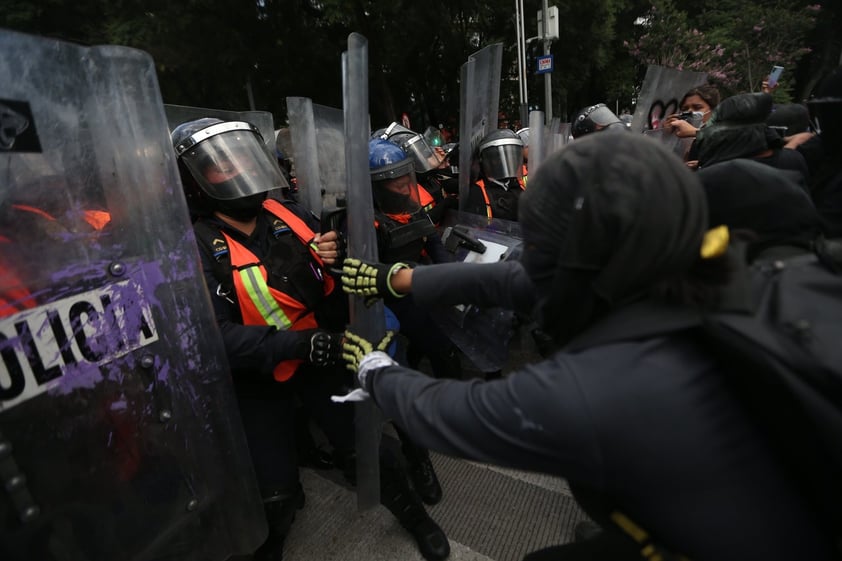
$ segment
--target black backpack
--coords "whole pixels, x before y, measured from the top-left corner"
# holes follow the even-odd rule
[[[842,539],[842,261],[839,243],[819,240],[815,252],[785,259],[760,261],[744,267],[724,291],[722,304],[714,311],[682,309],[645,302],[630,305],[600,322],[567,345],[566,350],[575,351],[601,344],[647,338],[687,329],[696,330],[711,351],[731,367],[733,386],[749,410],[768,431],[779,455],[805,493],[828,523],[828,530]]]

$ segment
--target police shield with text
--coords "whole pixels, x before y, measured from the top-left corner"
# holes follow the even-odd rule
[[[206,292],[194,289],[201,278],[189,222],[178,179],[151,57],[138,50],[109,46],[88,48],[0,30],[0,111],[3,135],[0,154],[0,358],[0,558],[9,561],[126,559],[219,560],[253,550],[265,536],[258,490],[232,393],[219,333],[214,327]]]

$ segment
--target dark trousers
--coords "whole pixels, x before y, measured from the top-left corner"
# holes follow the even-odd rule
[[[298,491],[299,484],[298,461],[295,442],[295,408],[299,402],[303,404],[310,415],[324,432],[334,449],[341,451],[354,449],[353,406],[349,404],[337,404],[330,401],[330,396],[343,392],[343,383],[349,380],[348,375],[339,367],[327,369],[303,365],[289,381],[281,383],[272,381],[258,386],[238,387],[237,395],[243,424],[261,492],[265,498],[274,494],[291,495]]]

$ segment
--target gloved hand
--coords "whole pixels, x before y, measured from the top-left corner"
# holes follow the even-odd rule
[[[365,380],[367,373],[373,369],[397,363],[385,351],[388,347],[394,335],[394,331],[387,331],[381,341],[375,345],[347,329],[344,335],[342,357],[348,369],[356,373],[361,387],[367,391]]]
[[[365,297],[365,304],[370,307],[378,298],[382,298],[385,294],[390,294],[396,297],[402,297],[406,295],[397,293],[391,287],[389,280],[398,270],[410,267],[404,263],[387,264],[366,262],[353,258],[345,258],[343,265],[343,273],[341,277],[344,292]]]
[[[322,330],[312,330],[309,334],[305,360],[314,365],[322,367],[334,365],[342,358],[342,341],[343,335],[340,333],[332,333]]]

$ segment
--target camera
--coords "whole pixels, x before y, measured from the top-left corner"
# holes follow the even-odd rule
[[[688,121],[689,121],[694,118],[694,112],[690,111],[685,111],[678,114],[677,118],[681,120]]]

